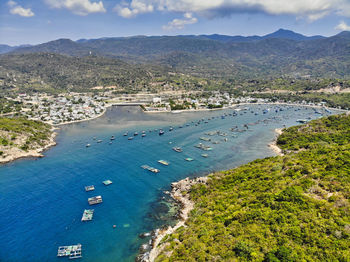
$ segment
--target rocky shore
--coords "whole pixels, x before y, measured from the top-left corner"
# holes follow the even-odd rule
[[[149,243],[151,248],[150,251],[147,247],[147,244],[143,245],[140,250],[141,254],[137,257],[136,261],[145,262],[153,262],[163,249],[166,247],[167,243],[161,243],[165,236],[169,235],[176,231],[179,227],[186,226],[186,221],[188,218],[191,211],[194,207],[194,202],[190,198],[190,191],[192,187],[197,184],[206,184],[209,178],[205,176],[192,179],[188,178],[175,182],[171,184],[172,189],[170,194],[181,206],[179,213],[180,220],[175,226],[162,229],[157,229],[151,233],[152,237]],[[148,236],[149,232],[141,236]]]
[[[56,131],[55,133],[56,128],[52,128],[51,131],[52,132],[50,137],[49,138],[43,146],[38,148],[32,149],[26,151],[21,149],[17,147],[13,147],[7,150],[5,156],[0,158],[0,164],[7,163],[21,158],[30,157],[43,157],[43,156],[42,152],[50,148],[51,147],[56,145],[55,138],[57,134]]]

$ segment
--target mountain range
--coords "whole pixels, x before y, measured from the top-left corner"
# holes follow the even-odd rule
[[[0,55],[0,68],[3,73],[10,72],[14,74],[29,74],[36,79],[45,77],[46,83],[50,83],[50,79],[45,74],[55,76],[56,82],[62,78],[70,82],[69,73],[63,70],[58,78],[53,64],[64,66],[64,63],[70,63],[76,66],[70,70],[83,70],[75,75],[84,75],[84,70],[89,70],[85,75],[89,75],[93,71],[89,62],[98,61],[99,68],[106,68],[107,79],[113,79],[109,64],[113,64],[112,68],[121,66],[127,69],[129,76],[135,75],[128,71],[140,66],[152,70],[162,68],[161,71],[179,73],[209,79],[248,79],[284,77],[339,78],[350,79],[350,32],[345,31],[332,37],[314,36],[309,37],[287,30],[281,29],[273,33],[263,36],[238,36],[212,35],[142,36],[90,39],[82,39],[75,41],[68,39],[60,39],[37,45],[16,47],[0,46],[0,50],[5,53]],[[54,54],[48,59],[47,53]],[[93,83],[101,83],[95,79]],[[120,69],[117,74],[121,74]],[[33,72],[37,72],[36,76]]]

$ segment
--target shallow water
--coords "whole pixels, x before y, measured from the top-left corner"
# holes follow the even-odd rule
[[[65,261],[69,258],[56,258],[58,245],[83,244],[83,261],[134,261],[141,244],[146,241],[138,238],[139,234],[153,229],[166,223],[167,204],[158,205],[159,199],[164,196],[162,192],[170,189],[171,182],[190,176],[196,176],[206,174],[212,171],[232,168],[255,159],[275,155],[267,146],[275,136],[274,129],[297,124],[296,119],[314,118],[321,117],[312,108],[282,107],[283,111],[275,112],[276,106],[262,106],[254,105],[248,110],[238,112],[237,116],[228,115],[235,111],[227,110],[173,114],[169,113],[157,114],[146,114],[136,107],[113,107],[102,117],[91,121],[69,125],[62,127],[57,138],[58,145],[45,152],[45,157],[38,159],[22,159],[0,167],[0,261]],[[84,223],[80,221],[83,211],[88,208],[95,209],[93,221]],[[87,197],[102,195],[103,203],[92,207],[87,204]],[[139,167],[145,164],[157,168],[161,171],[157,175]],[[231,133],[230,128],[237,125],[241,130],[246,129],[243,124],[258,123],[254,125],[248,125],[248,131]],[[193,146],[201,142],[212,147],[213,151],[203,151]],[[209,136],[204,133],[216,130],[226,132],[227,136]],[[219,142],[219,144],[198,140],[203,136]],[[164,166],[156,162],[161,158],[170,162],[170,166]],[[95,185],[95,191],[85,192],[85,185]],[[113,184],[105,187],[101,182],[107,179],[113,180]],[[172,150],[172,146],[180,146],[183,150],[182,154]],[[165,134],[161,137],[154,129],[164,128]],[[136,130],[140,134],[130,141],[126,138],[132,136]],[[195,161],[189,162],[183,160],[189,156]],[[263,114],[263,108],[270,108],[269,113]],[[146,137],[141,137],[141,130],[146,130]],[[117,138],[110,144],[110,138],[113,134]],[[202,153],[207,153],[209,158],[201,157]],[[170,125],[174,127],[174,131],[168,132]],[[125,131],[129,131],[129,136],[122,136]],[[200,125],[195,125],[201,118]],[[92,147],[86,148],[87,143]],[[99,138],[102,142],[96,143]]]

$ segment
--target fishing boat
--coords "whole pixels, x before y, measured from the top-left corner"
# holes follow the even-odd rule
[[[182,151],[181,147],[173,147],[172,149],[177,152],[182,152]]]
[[[195,159],[189,158],[185,158],[186,161],[190,162],[194,160]]]
[[[102,199],[102,197],[100,196],[96,196],[94,197],[88,198],[88,201],[89,205],[93,205],[98,204],[103,202]]]
[[[164,132],[161,128],[159,131],[159,135],[163,135],[164,133]]]
[[[82,222],[87,221],[91,221],[93,217],[94,211],[94,209],[85,209],[83,215],[81,219]]]
[[[89,185],[91,186],[85,186],[85,190],[86,192],[95,190],[94,185]]]
[[[157,162],[166,166],[170,165],[168,164],[170,163],[164,160],[160,160]]]

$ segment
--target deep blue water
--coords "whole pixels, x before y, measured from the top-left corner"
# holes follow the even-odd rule
[[[283,107],[283,111],[275,112],[275,106],[255,106],[246,111],[240,111],[237,116],[220,117],[225,113],[232,114],[233,110],[174,114],[145,114],[136,107],[113,107],[102,117],[92,121],[69,125],[62,127],[57,138],[58,145],[45,152],[45,157],[38,159],[22,159],[0,167],[0,261],[67,261],[69,258],[56,258],[58,245],[83,244],[83,261],[134,261],[140,246],[145,240],[138,239],[138,234],[154,229],[166,222],[158,218],[162,216],[158,204],[164,190],[170,190],[170,183],[189,176],[203,175],[211,171],[231,168],[255,159],[275,155],[267,146],[275,136],[273,129],[297,124],[295,119],[320,117],[310,108]],[[86,198],[101,194],[104,203],[90,207],[95,209],[93,221],[84,223],[80,221],[84,209],[89,208]],[[249,131],[232,133],[229,129],[236,125],[242,130],[244,124],[256,122],[262,120],[255,125],[249,125]],[[224,136],[208,136],[203,134],[214,129],[227,133],[227,142],[223,142]],[[201,142],[213,147],[213,151],[201,151],[193,146]],[[154,174],[141,168],[143,163],[160,169],[160,173]],[[137,130],[139,134],[131,142],[122,134],[128,130],[130,137]],[[203,135],[221,143],[215,144],[199,140]],[[84,186],[91,184],[95,185],[95,191],[85,193]],[[157,163],[160,158],[171,162],[167,167]],[[181,146],[184,152],[178,153],[172,150],[172,146]],[[163,128],[167,133],[160,137],[155,129]],[[114,183],[107,187],[101,183],[108,178]],[[197,127],[194,123],[204,118],[208,123],[201,122]],[[146,130],[147,137],[141,138],[141,130]],[[183,161],[187,157],[195,158],[193,162]],[[263,114],[262,109],[270,107],[269,113]],[[111,145],[109,139],[113,134],[116,138]],[[200,156],[204,153],[210,154],[207,159]],[[97,144],[93,137],[104,141]],[[174,127],[173,132],[168,131],[170,125]],[[92,145],[88,148],[84,147],[88,143]],[[250,111],[259,112],[258,116]]]

